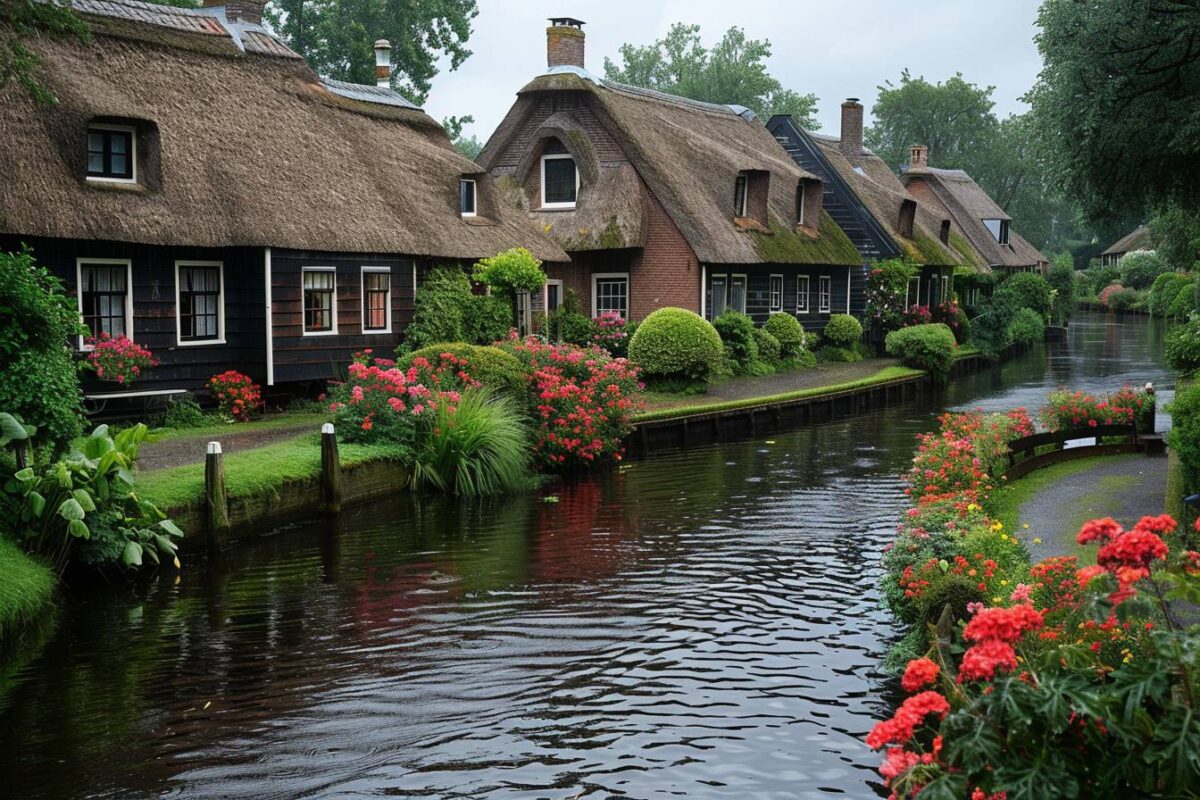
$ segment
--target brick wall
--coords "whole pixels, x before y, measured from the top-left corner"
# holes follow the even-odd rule
[[[585,36],[582,30],[568,26],[552,26],[547,29],[547,61],[548,67],[564,66],[574,66],[583,68],[585,64]]]
[[[682,234],[661,205],[643,184],[642,190],[647,216],[647,232],[646,247],[633,257],[630,292],[631,318],[640,320],[655,310],[665,306],[676,306],[700,313],[700,277],[698,260]]]

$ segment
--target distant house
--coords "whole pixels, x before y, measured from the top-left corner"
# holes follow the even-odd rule
[[[394,348],[413,312],[414,290],[424,270],[436,263],[468,263],[516,245],[528,246],[541,259],[565,261],[565,253],[541,234],[524,213],[503,204],[486,172],[454,152],[442,127],[389,87],[387,42],[378,42],[379,86],[320,80],[301,58],[261,27],[262,1],[239,0],[224,7],[185,9],[124,0],[74,0],[94,34],[89,42],[35,40],[46,84],[60,102],[38,107],[12,83],[0,95],[0,248],[13,249],[28,243],[37,259],[64,280],[92,334],[125,335],[150,348],[162,363],[134,388],[146,393],[199,388],[214,373],[235,367],[267,385],[334,378],[355,350],[369,347],[382,354]]]
[[[954,272],[959,265],[984,270],[988,267],[963,238],[952,231],[948,215],[936,212],[912,197],[889,167],[863,144],[863,106],[853,98],[843,103],[840,137],[832,137],[803,130],[790,116],[776,115],[766,125],[799,166],[821,178],[824,191],[824,208],[849,237],[864,259],[871,261],[906,257],[922,267],[911,283],[907,304],[935,305],[951,297]]]
[[[1000,273],[1023,272],[1044,273],[1049,260],[1011,228],[1011,219],[964,170],[932,168],[928,163],[928,147],[917,144],[910,149],[910,163],[900,176],[902,183],[918,201],[948,216],[952,222],[952,232],[964,237],[987,266]]]
[[[585,71],[583,22],[561,17],[547,29],[548,70],[528,83],[478,158],[481,165],[570,256],[570,264],[553,268],[544,302],[552,311],[568,288],[578,293],[591,315],[611,310],[636,320],[663,306],[685,307],[710,318],[731,307],[762,321],[772,312],[791,312],[809,327],[820,327],[831,313],[853,311],[851,284],[862,279],[862,257],[822,206],[822,187],[819,178],[794,163],[749,109],[700,102],[604,80]]]
[[[1114,265],[1128,252],[1149,249],[1150,231],[1147,226],[1143,225],[1138,227],[1117,241],[1101,254],[1101,264],[1105,266]]]

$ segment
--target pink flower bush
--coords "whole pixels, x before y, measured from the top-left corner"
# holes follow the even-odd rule
[[[112,337],[105,332],[98,337],[88,337],[85,343],[92,348],[87,361],[88,366],[95,371],[98,379],[128,386],[141,377],[144,371],[159,364],[149,349],[140,346],[125,336]]]
[[[347,380],[332,389],[329,410],[334,415],[339,437],[349,441],[389,440],[402,445],[409,445],[420,419],[434,411],[443,403],[455,404],[461,399],[461,390],[480,386],[466,371],[468,366],[465,360],[448,353],[441,354],[438,364],[434,365],[424,358],[417,358],[407,370],[398,369],[391,359],[372,359],[370,349],[356,354],[347,369]]]

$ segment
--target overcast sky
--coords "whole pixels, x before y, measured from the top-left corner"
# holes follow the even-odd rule
[[[455,73],[446,62],[435,80],[425,109],[438,120],[451,115],[474,115],[476,123],[466,129],[486,142],[512,103],[517,90],[545,68],[546,17],[571,16],[585,21],[587,69],[602,76],[605,56],[617,60],[621,43],[646,44],[661,37],[675,21],[699,24],[705,46],[712,46],[731,25],[742,26],[751,38],[770,40],[773,52],[768,69],[786,88],[818,95],[820,128],[835,135],[839,125],[839,105],[847,96],[861,97],[869,113],[879,86],[885,80],[897,81],[903,68],[937,82],[960,71],[969,82],[997,87],[993,97],[999,115],[1026,110],[1019,99],[1034,82],[1041,63],[1033,41],[1038,0],[614,0],[478,0],[479,10],[468,46],[474,52]]]

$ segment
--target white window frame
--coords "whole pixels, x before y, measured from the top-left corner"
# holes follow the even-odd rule
[[[602,279],[624,279],[626,283],[626,306],[624,317],[627,321],[631,312],[632,302],[630,278],[630,273],[626,272],[611,272],[607,273],[593,273],[592,278],[592,318],[599,316],[598,303],[598,281]]]
[[[476,179],[464,178],[460,178],[459,194],[460,208],[460,213],[462,217],[466,218],[478,216],[478,185]],[[462,184],[467,183],[472,184],[472,202],[473,210],[468,212],[462,210]]]
[[[808,314],[810,307],[811,276],[807,275],[798,275],[796,287],[797,293],[795,308],[797,314]],[[803,283],[804,289],[802,293],[800,289],[801,283]],[[801,298],[803,298],[803,304],[801,304]]]
[[[186,260],[175,260],[175,307],[176,329],[176,346],[186,347],[210,345],[226,345],[225,310],[225,296],[224,265],[222,261]],[[181,267],[216,267],[218,271],[218,283],[219,287],[218,302],[217,337],[213,339],[183,340],[181,333],[181,309],[180,300],[181,286],[180,273]]]
[[[730,277],[728,273],[722,272],[715,272],[708,275],[708,281],[705,292],[712,296],[708,305],[709,319],[716,319],[722,313],[728,309],[728,292],[730,281]],[[720,312],[716,312],[716,294],[713,283],[719,279],[722,283],[722,295],[720,301]]]
[[[540,179],[539,190],[540,208],[547,209],[576,209],[581,184],[579,167],[571,153],[555,153],[541,156],[540,163]],[[546,202],[545,197],[545,169],[547,160],[553,159],[570,159],[573,163],[576,181],[576,200],[572,202]]]
[[[338,290],[337,271],[335,266],[317,266],[302,266],[301,271],[301,325],[303,337],[329,336],[338,335]],[[333,274],[332,303],[331,311],[332,317],[332,328],[327,331],[308,331],[306,327],[306,310],[304,295],[304,274],[310,272],[328,272]]]
[[[749,175],[745,173],[739,173],[735,179],[735,200],[734,207],[735,215],[739,217],[745,217],[748,205],[749,183]],[[738,202],[738,184],[742,184],[741,199],[740,205]]]
[[[87,167],[85,163],[85,180],[90,182],[134,184],[138,182],[137,155],[137,130],[134,126],[104,123],[88,123],[87,128],[88,132],[93,129],[125,132],[130,134],[130,178],[121,178],[87,175]],[[85,140],[85,162],[87,153]],[[94,259],[90,261],[98,261]]]
[[[76,258],[76,291],[77,307],[81,324],[84,318],[82,300],[83,289],[82,280],[82,266],[86,264],[111,265],[126,265],[127,283],[125,309],[125,335],[130,341],[134,341],[133,320],[133,298],[132,259],[94,258]],[[78,338],[78,350],[82,352],[92,351],[93,347],[85,343],[86,335],[81,334]]]
[[[784,276],[781,274],[771,274],[769,277],[769,289],[768,293],[769,309],[770,313],[781,312],[783,308]],[[776,293],[774,288],[776,280],[778,280],[778,300],[776,303]]]
[[[830,314],[832,305],[832,277],[828,275],[819,276],[818,293],[818,313],[825,314]]]
[[[391,267],[386,265],[363,265],[360,269],[360,303],[361,309],[360,328],[363,335],[384,335],[391,334],[393,329],[392,320],[392,310],[393,290],[391,276]],[[366,296],[365,277],[367,273],[378,274],[388,274],[388,279],[385,309],[386,323],[386,328],[372,329],[366,327],[366,311],[365,304]],[[335,304],[336,302],[336,274],[335,276]]]
[[[797,225],[801,226],[805,226],[805,210],[807,189],[806,182],[802,180],[798,185],[797,196],[797,203],[798,207],[797,216]]]
[[[949,302],[950,296],[950,277],[942,274],[941,279],[941,295],[939,299],[941,303]]]
[[[906,285],[905,309],[920,303],[920,285],[921,281],[919,276],[912,276]],[[912,289],[914,281],[916,282],[915,293]],[[911,295],[915,295],[915,304],[911,299]]]
[[[726,310],[731,308],[743,314],[746,313],[748,294],[748,276],[743,273],[730,273],[727,285],[727,297]],[[737,279],[741,280],[743,291],[742,308],[735,308],[729,301],[732,297],[733,285]]]
[[[561,307],[563,299],[563,281],[560,279],[548,279],[543,287],[543,299],[542,312],[546,314],[553,313],[549,306],[549,288],[552,284],[558,287],[559,306]]]

